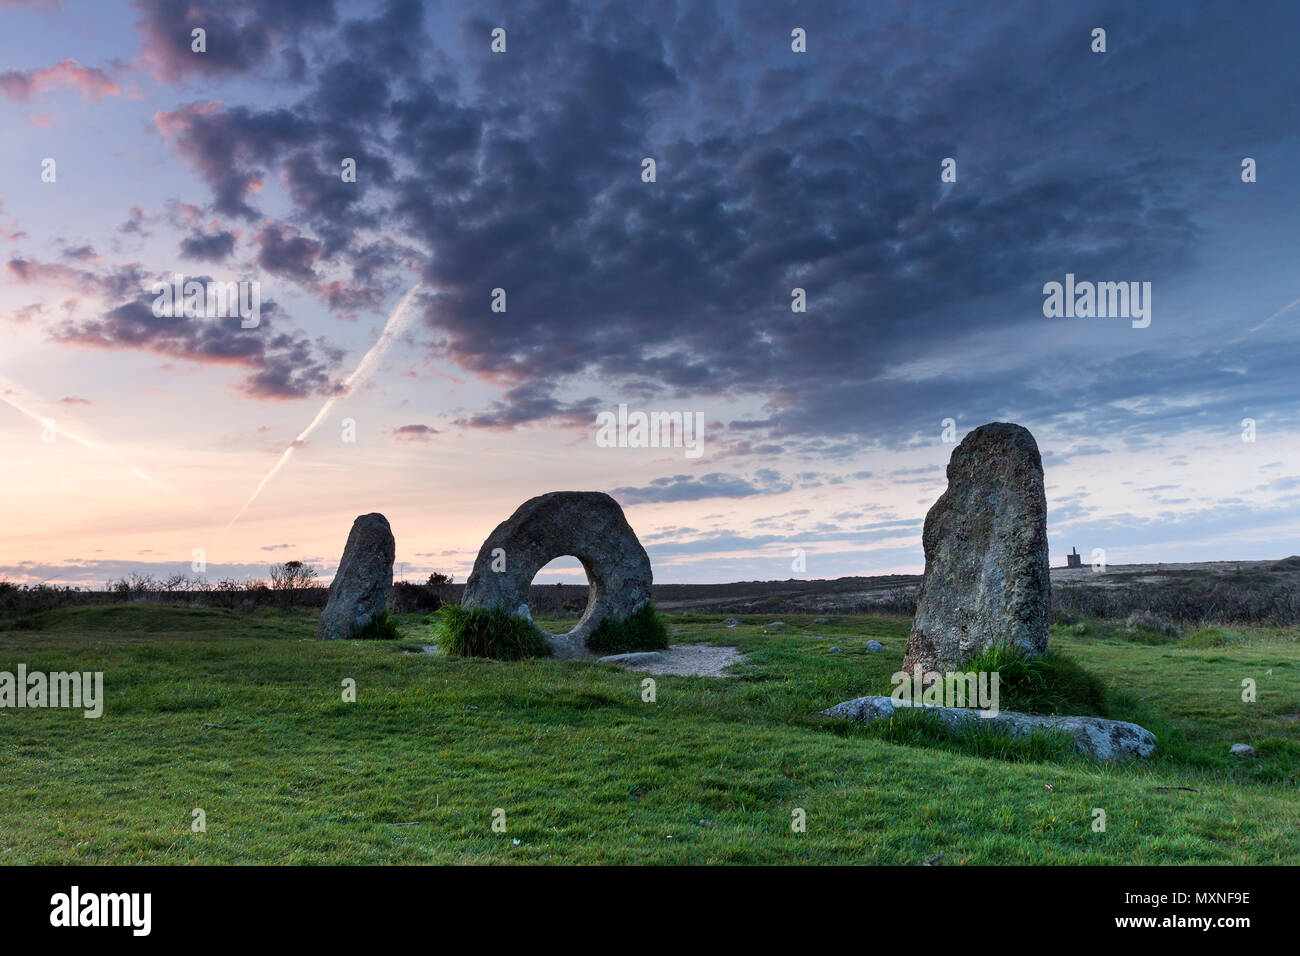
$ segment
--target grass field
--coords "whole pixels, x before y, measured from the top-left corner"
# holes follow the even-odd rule
[[[762,617],[726,629],[718,616],[668,614],[673,641],[735,644],[751,657],[730,679],[657,676],[655,703],[642,702],[642,674],[590,663],[537,661],[507,663],[406,653],[433,634],[427,617],[403,617],[401,641],[317,643],[313,612],[258,612],[124,605],[46,611],[29,630],[0,631],[0,670],[102,670],[107,702],[102,720],[56,710],[0,710],[0,861],[7,863],[917,863],[943,854],[940,864],[1300,864],[1300,645],[1294,632],[1204,630],[1175,641],[1091,623],[1053,629],[1051,642],[1101,677],[1110,693],[1110,715],[1141,722],[1160,737],[1160,754],[1141,766],[1100,766],[1068,755],[1052,744],[951,738],[915,721],[869,727],[812,719],[810,713],[853,696],[885,692],[901,658],[909,621],[888,617],[782,618],[790,626],[764,633]],[[1236,741],[1257,747],[1257,761],[1227,756]],[[1242,678],[1257,680],[1258,702],[1241,702]],[[190,830],[195,807],[206,813],[206,833]],[[806,832],[791,831],[794,810],[806,812]],[[356,681],[356,703],[341,699],[347,678]],[[1106,811],[1106,830],[1094,832],[1094,807]],[[491,828],[497,808],[505,811],[505,833]],[[872,637],[886,645],[884,654],[863,652]]]

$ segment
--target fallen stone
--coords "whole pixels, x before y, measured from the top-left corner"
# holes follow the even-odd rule
[[[1072,735],[1074,752],[1099,761],[1114,761],[1149,757],[1156,749],[1156,739],[1151,732],[1133,723],[1086,716],[1045,716],[1000,710],[994,717],[981,717],[976,709],[915,705],[953,729],[971,729],[980,725],[989,726],[1014,738],[1054,730]],[[863,723],[890,718],[899,710],[913,708],[911,704],[898,704],[888,696],[867,696],[843,702],[821,712],[817,716],[847,718]]]
[[[842,648],[838,646],[833,646],[829,648],[829,652],[841,652]]]
[[[778,621],[776,622],[772,622],[764,626],[767,628],[782,628],[788,626],[783,622]]]
[[[392,583],[392,572],[395,553],[395,542],[388,520],[380,513],[371,513],[356,518],[349,534],[339,566],[329,589],[328,600],[319,620],[317,636],[319,640],[352,639],[384,613]]]
[[[493,530],[481,547],[466,584],[461,603],[463,607],[508,608],[515,616],[532,621],[527,604],[532,580],[541,568],[559,556],[575,556],[585,568],[590,587],[587,608],[573,631],[562,635],[544,634],[556,659],[590,658],[585,641],[608,618],[621,622],[637,612],[651,600],[652,571],[649,559],[617,502],[607,494],[596,492],[554,492],[530,499]]]
[[[409,655],[433,655],[437,653],[437,644],[421,644],[419,650],[407,650],[403,652]]]
[[[865,650],[868,653],[883,651],[885,647],[879,641],[871,640],[867,644]]]
[[[1257,753],[1254,748],[1248,745],[1238,743],[1231,746],[1230,754],[1242,758],[1253,758],[1257,757]]]
[[[598,659],[598,663],[611,664],[632,668],[644,667],[650,665],[660,664],[664,662],[665,656],[662,652],[652,651],[645,652],[632,652],[605,656]]]
[[[923,536],[926,569],[902,670],[910,672],[919,663],[925,672],[959,670],[968,659],[996,644],[1010,645],[1033,657],[1047,652],[1050,607],[1050,586],[1046,524],[1046,507],[1040,451],[1028,430],[1012,423],[991,423],[972,430],[954,450],[947,468],[948,488],[926,515]]]
[[[599,659],[599,663],[609,663],[629,669],[648,673],[723,678],[730,676],[726,672],[731,666],[746,661],[745,655],[740,654],[737,648],[704,644],[690,645],[676,644],[663,651],[637,652],[607,656]]]

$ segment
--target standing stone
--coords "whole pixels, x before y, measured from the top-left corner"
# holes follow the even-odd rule
[[[989,423],[974,430],[955,448],[947,468],[948,488],[926,515],[923,537],[926,566],[918,606],[902,667],[910,673],[918,663],[924,671],[948,672],[996,643],[1017,647],[1033,657],[1047,652],[1050,609],[1050,586],[1043,471],[1037,443],[1027,429],[1012,423]]]
[[[585,641],[607,617],[621,622],[637,612],[651,600],[652,573],[649,558],[616,501],[607,494],[596,492],[553,492],[528,500],[494,530],[481,547],[462,596],[462,607],[504,608],[519,617],[532,620],[527,605],[532,581],[539,570],[557,557],[575,556],[585,568],[590,587],[588,605],[577,626],[565,636],[544,633],[556,659],[590,657]]]
[[[338,570],[330,586],[328,601],[318,624],[318,640],[348,639],[355,637],[386,610],[388,596],[392,583],[395,543],[388,520],[381,514],[373,513],[357,517],[350,532]]]

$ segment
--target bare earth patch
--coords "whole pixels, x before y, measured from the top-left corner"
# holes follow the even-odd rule
[[[629,669],[655,674],[668,674],[692,676],[726,677],[724,671],[733,665],[747,660],[746,655],[740,653],[736,647],[701,644],[677,644],[664,651],[639,652],[607,656],[599,659],[599,663],[610,663]]]

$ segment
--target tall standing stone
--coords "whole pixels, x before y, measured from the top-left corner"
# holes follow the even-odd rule
[[[1035,657],[1047,652],[1050,611],[1050,590],[1045,497],[1041,456],[1030,431],[1013,423],[991,423],[972,430],[954,450],[947,468],[948,488],[926,515],[923,537],[926,566],[918,606],[902,666],[909,674],[917,663],[927,672],[958,669],[967,659],[996,644],[1007,644]]]
[[[318,624],[318,640],[350,639],[356,636],[385,611],[392,582],[395,542],[389,523],[382,514],[372,513],[357,517],[350,532],[338,570],[330,586],[328,601]]]

